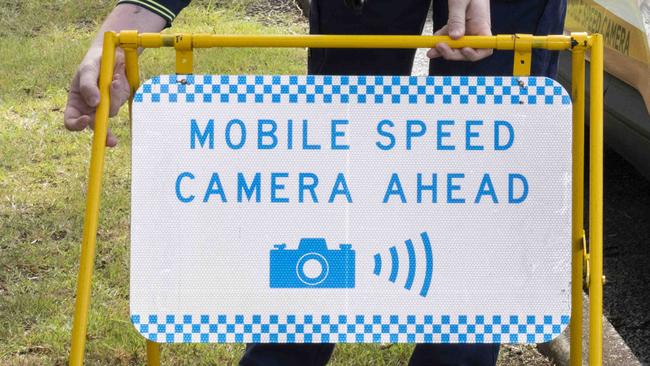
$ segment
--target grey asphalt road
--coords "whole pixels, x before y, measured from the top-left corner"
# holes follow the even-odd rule
[[[607,282],[604,288],[604,302],[605,314],[643,365],[650,364],[650,183],[628,163],[611,149],[606,149],[604,157],[604,272]]]

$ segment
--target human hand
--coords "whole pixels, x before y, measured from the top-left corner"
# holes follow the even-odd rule
[[[98,82],[102,49],[97,46],[92,46],[81,63],[72,81],[64,114],[64,124],[67,129],[73,131],[80,131],[88,128],[94,128],[95,118],[95,109],[99,103],[100,97]],[[130,95],[130,89],[125,72],[124,56],[122,51],[118,49],[116,53],[116,59],[114,73],[110,88],[110,100],[109,117],[116,116],[120,108],[128,99]],[[117,145],[117,139],[109,127],[106,142],[106,146],[113,147]]]
[[[448,20],[447,24],[433,34],[436,35],[449,35],[453,40],[458,39],[465,35],[491,35],[490,5],[489,0],[448,0]],[[456,49],[452,49],[447,43],[440,43],[426,53],[429,58],[442,57],[447,60],[464,61],[477,61],[491,55],[493,51],[492,49],[475,49],[467,47]]]

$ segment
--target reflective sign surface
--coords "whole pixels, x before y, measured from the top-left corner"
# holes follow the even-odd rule
[[[143,83],[133,101],[131,293],[131,319],[140,333],[157,342],[346,342],[529,343],[551,340],[568,325],[570,310],[571,159],[571,103],[567,92],[551,79],[531,77],[445,77],[161,75]]]

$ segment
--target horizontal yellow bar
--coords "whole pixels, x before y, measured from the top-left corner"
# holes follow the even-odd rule
[[[150,48],[167,47],[174,47],[176,37],[191,38],[192,48],[231,47],[271,47],[294,48],[398,48],[402,49],[419,48],[431,48],[440,43],[446,43],[453,48],[469,47],[474,48],[490,48],[502,50],[513,50],[515,46],[515,35],[475,36],[467,36],[455,41],[447,36],[386,35],[234,35],[194,34],[189,33],[177,34],[143,33],[138,35],[138,47]],[[531,47],[552,50],[566,50],[571,48],[572,40],[571,36],[557,35],[550,36],[533,36],[531,40]],[[120,38],[120,45],[129,46],[122,43]]]

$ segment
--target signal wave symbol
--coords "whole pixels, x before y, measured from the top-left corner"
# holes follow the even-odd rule
[[[419,295],[425,298],[429,290],[432,278],[433,262],[432,247],[427,233],[423,231],[420,235],[423,244],[425,257],[425,264],[424,279]],[[412,241],[409,238],[405,243],[408,255],[408,271],[406,281],[404,285],[404,289],[411,290],[414,281],[416,269],[416,258],[415,249]],[[389,281],[395,283],[396,281],[399,269],[399,259],[396,246],[391,246],[389,250],[391,261],[391,269],[389,277]],[[374,255],[374,269],[373,273],[378,276],[381,274],[382,266],[382,255],[378,253]]]

